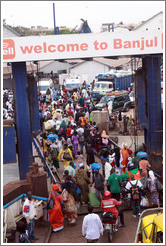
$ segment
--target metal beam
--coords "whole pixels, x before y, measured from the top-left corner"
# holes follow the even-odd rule
[[[14,82],[14,92],[16,97],[15,102],[16,123],[16,127],[18,140],[18,156],[19,172],[20,178],[21,180],[26,179],[26,173],[30,171],[29,166],[31,165],[32,161],[32,142],[31,133],[30,120],[29,107],[28,100],[27,83],[26,62],[14,62],[16,63],[12,63],[12,67]]]
[[[158,153],[162,153],[163,141],[163,137],[162,130],[163,128],[162,123],[162,119],[161,98],[161,81],[160,76],[161,78],[160,59],[161,55],[152,55],[144,58],[143,59],[143,68],[146,73],[147,99],[147,111],[148,125],[148,129],[144,132],[146,132],[145,140],[146,138],[146,144],[148,148],[149,152]]]

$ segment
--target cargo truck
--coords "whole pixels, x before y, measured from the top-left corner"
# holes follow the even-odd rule
[[[133,76],[130,71],[117,70],[113,70],[106,74],[98,74],[95,78],[95,82],[92,94],[93,99],[100,100],[102,96],[103,96],[107,93],[118,90],[122,91],[125,90],[133,85]]]

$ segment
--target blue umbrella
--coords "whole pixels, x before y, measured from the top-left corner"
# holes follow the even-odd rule
[[[145,152],[140,151],[140,153],[139,151],[136,155],[136,157],[140,159],[143,158],[147,158],[147,153]]]
[[[99,171],[101,167],[100,166],[98,163],[93,163],[91,166],[92,170],[96,170]]]
[[[47,137],[50,141],[55,142],[57,138],[57,136],[53,134],[49,134]]]

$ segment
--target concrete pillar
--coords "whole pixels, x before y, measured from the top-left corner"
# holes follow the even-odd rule
[[[108,135],[109,133],[108,118],[108,111],[92,111],[92,118],[93,122],[96,122],[96,124],[99,128],[100,132],[101,131],[105,130]]]

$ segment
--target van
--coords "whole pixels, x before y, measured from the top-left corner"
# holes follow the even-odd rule
[[[121,110],[127,112],[128,112],[131,107],[132,107],[132,103],[127,92],[112,92],[107,94],[103,97],[101,99],[99,103],[95,105],[95,110],[102,110],[104,105],[108,105],[108,102],[111,101],[112,103],[112,113]]]

